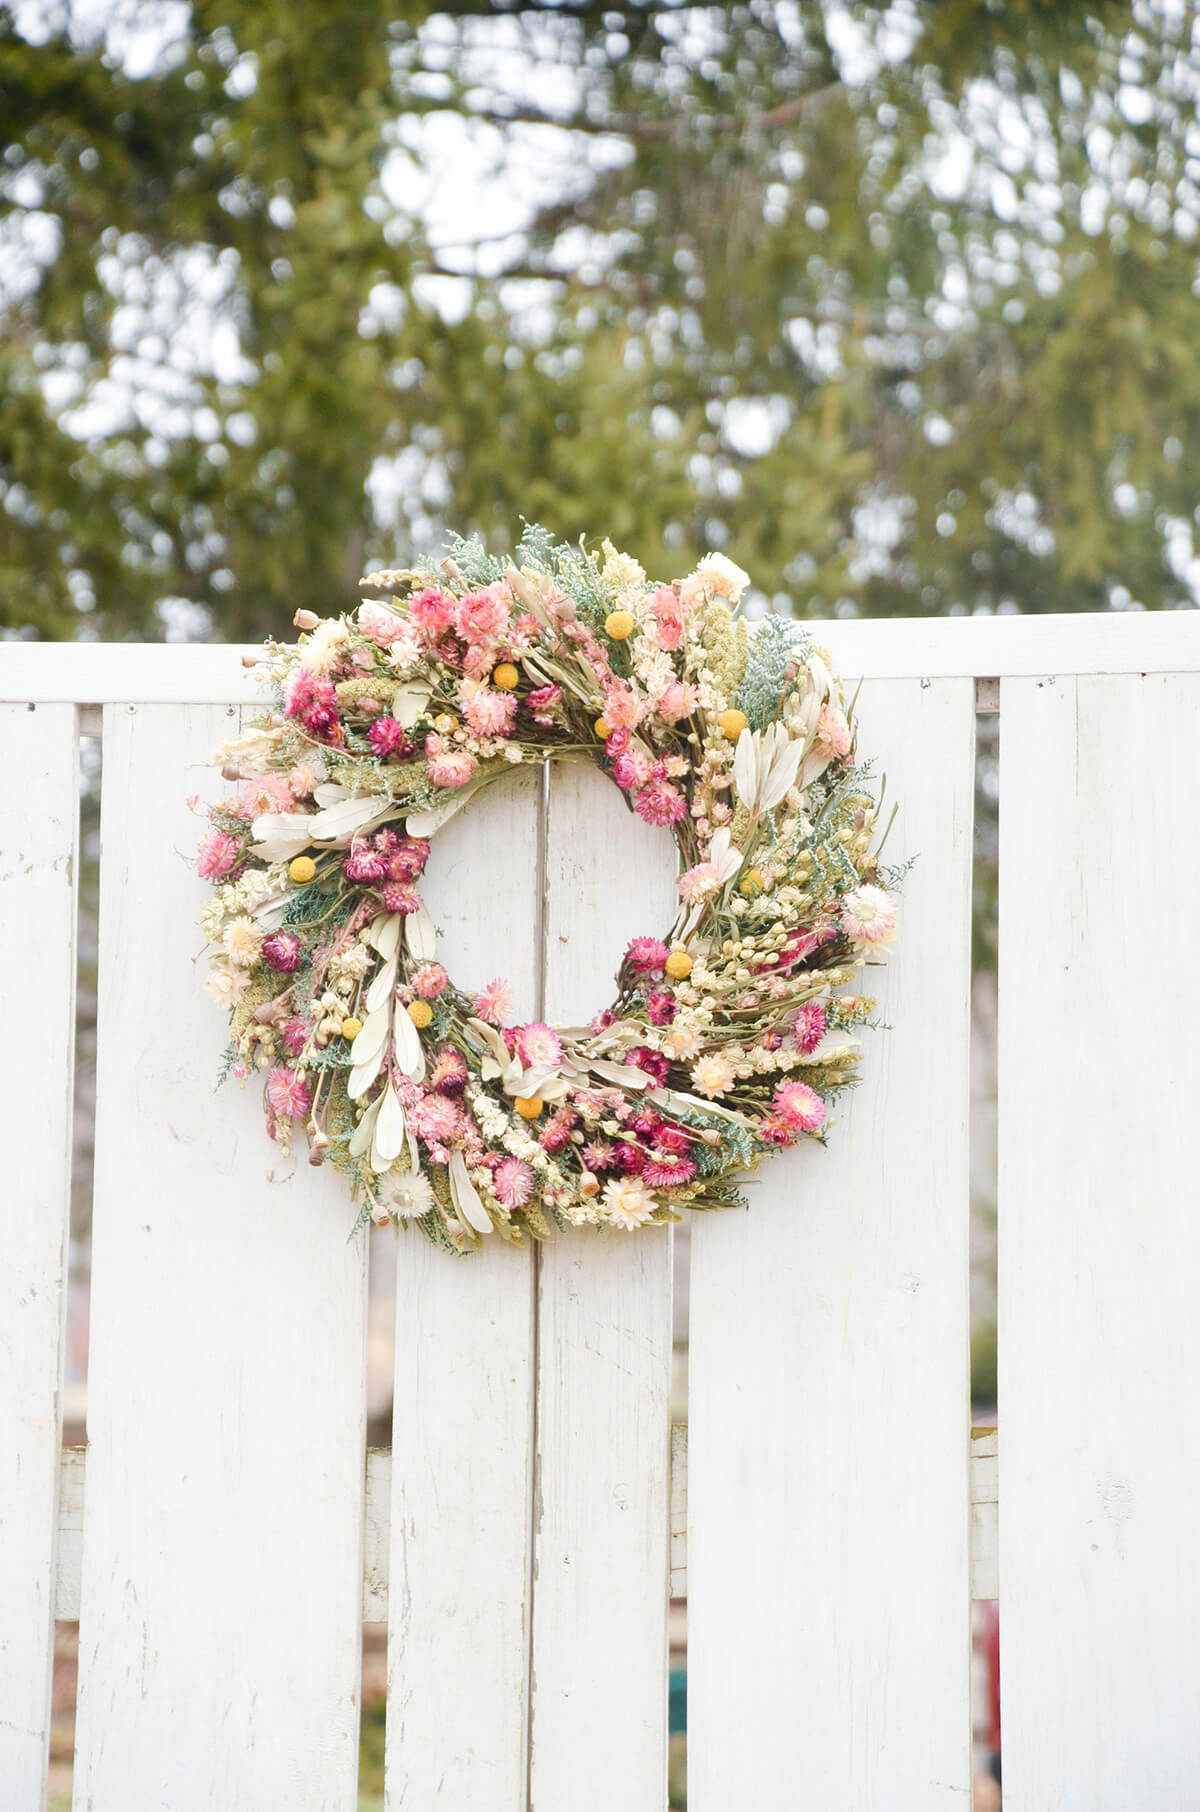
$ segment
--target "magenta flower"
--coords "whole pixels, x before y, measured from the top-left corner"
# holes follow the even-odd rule
[[[625,1059],[626,1065],[637,1069],[650,1076],[659,1084],[665,1083],[669,1073],[669,1059],[647,1047],[637,1047],[629,1051]]]
[[[455,600],[437,588],[430,588],[420,593],[411,600],[409,607],[411,620],[419,635],[426,644],[434,643],[453,625],[455,614]]]
[[[556,721],[557,711],[561,701],[561,688],[553,683],[532,691],[528,694],[525,702],[534,721],[541,727],[552,727]]]
[[[282,929],[265,939],[261,949],[262,958],[273,968],[284,973],[294,972],[300,965],[304,952],[303,940],[294,932]]]
[[[386,911],[404,916],[410,916],[419,910],[422,903],[418,892],[403,883],[389,881],[382,891],[382,901]]]
[[[286,1022],[281,1029],[281,1037],[286,1048],[291,1055],[296,1056],[302,1052],[308,1040],[309,1029],[304,1021],[295,1018]]]
[[[285,696],[284,707],[286,714],[300,722],[308,734],[316,740],[331,744],[340,744],[344,739],[339,719],[336,689],[331,682],[315,678],[306,668],[299,668],[289,681]]]
[[[383,880],[387,874],[387,865],[384,856],[372,847],[360,847],[349,852],[343,863],[343,872],[347,880],[357,884],[372,884]]]
[[[626,949],[624,962],[633,972],[642,975],[662,974],[670,952],[669,947],[662,941],[652,937],[640,936],[632,939]]]
[[[791,1032],[792,1042],[795,1048],[806,1055],[811,1055],[825,1035],[827,1020],[825,1008],[818,1002],[806,1002],[797,1010]]]
[[[441,1094],[456,1095],[461,1093],[468,1079],[468,1069],[464,1057],[454,1046],[446,1046],[439,1051],[429,1078],[432,1089]]]
[[[691,1180],[696,1173],[696,1164],[690,1157],[669,1155],[661,1158],[655,1156],[645,1162],[640,1173],[643,1184],[649,1189],[656,1189],[677,1187]]]
[[[648,1016],[652,1024],[663,1027],[674,1019],[677,1009],[677,1004],[673,994],[660,990],[654,990],[647,996],[646,1005]]]
[[[379,717],[370,724],[367,734],[374,753],[382,759],[405,760],[415,752],[415,743],[398,721],[391,717]]]

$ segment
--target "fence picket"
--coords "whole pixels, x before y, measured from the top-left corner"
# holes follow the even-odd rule
[[[191,961],[201,941],[193,923],[203,895],[189,861],[199,828],[182,801],[190,780],[205,795],[218,782],[206,764],[214,744],[236,730],[236,714],[219,708],[109,706],[105,713],[95,1220],[75,1803],[98,1812],[169,1806],[172,1812],[348,1811],[356,1805],[365,1410],[365,1240],[347,1237],[351,1219],[340,1181],[305,1164],[303,1146],[290,1162],[265,1143],[257,1087],[213,1090],[225,1028]]]
[[[1200,890],[1200,853],[1189,814],[1200,753],[1200,678],[1133,675],[1002,682],[999,1310],[1001,1449],[1000,1573],[1005,1802],[1017,1811],[1108,1812],[1194,1804],[1200,1743],[1189,1657],[1200,1612],[1200,1579],[1192,1552],[1200,1454],[1189,1420],[1200,1361],[1200,1226],[1190,1131],[1200,1090],[1200,984],[1189,908]]]
[[[696,1812],[803,1804],[839,1812],[886,1805],[900,1812],[961,1808],[969,1797],[967,1494],[968,1420],[968,1054],[974,691],[968,681],[867,682],[860,701],[865,738],[902,809],[886,858],[918,857],[905,885],[902,933],[885,969],[861,971],[860,990],[876,994],[892,1030],[866,1033],[863,1083],[836,1108],[831,1148],[774,1156],[752,1188],[750,1214],[712,1215],[692,1228],[689,1371],[689,1806]]]
[[[531,1807],[534,1812],[661,1812],[666,1798],[667,1603],[669,1559],[669,1398],[671,1355],[671,1234],[666,1230],[638,1235],[573,1233],[550,1242],[539,1253],[537,1445],[533,1619]],[[630,817],[617,791],[595,771],[572,769],[552,773],[547,840],[546,931],[546,1016],[554,1023],[581,1023],[609,1001],[619,955],[630,935],[660,932],[673,913],[675,864],[670,839]]]
[[[401,1235],[397,1276],[390,1586],[387,1806],[424,1807],[443,1800],[460,1812],[521,1812],[525,1805],[528,1656],[528,1585],[533,1376],[533,1254],[491,1236],[478,1254],[457,1260],[411,1232]],[[500,970],[512,984],[519,1017],[535,1016],[541,962],[536,908],[540,837],[541,775],[530,771],[487,795],[439,834],[427,875],[426,896],[439,930],[439,953],[459,987],[482,986]]]
[[[61,1427],[60,1394],[71,1166],[76,904],[79,798],[77,715],[73,705],[0,706],[0,766],[19,781],[6,791],[0,840],[0,872],[4,880],[3,934],[0,938],[0,995],[11,1023],[19,1019],[27,1036],[7,1036],[0,1048],[0,1092],[10,1133],[5,1145],[5,1181],[0,1196],[0,1544],[0,1778],[13,1806],[40,1808],[45,1800],[53,1648],[55,1541]]]

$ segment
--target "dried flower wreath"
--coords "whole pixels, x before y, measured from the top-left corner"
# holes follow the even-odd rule
[[[878,867],[877,802],[855,755],[855,729],[840,688],[799,622],[772,616],[753,626],[734,615],[748,576],[718,553],[677,584],[654,584],[627,554],[559,545],[535,528],[510,560],[491,559],[477,541],[455,541],[451,557],[423,571],[378,572],[363,584],[378,595],[347,618],[297,617],[298,644],[267,644],[275,710],[214,757],[237,790],[210,811],[198,872],[217,886],[201,922],[212,950],[206,990],[230,1011],[233,1073],[264,1072],[267,1128],[283,1145],[303,1126],[314,1163],[327,1159],[351,1178],[365,1218],[414,1222],[436,1242],[464,1251],[493,1231],[513,1240],[572,1224],[634,1229],[737,1201],[736,1179],[771,1149],[826,1135],[829,1100],[855,1078],[858,1028],[875,1004],[853,988],[858,970],[896,934],[895,875]],[[596,763],[646,822],[672,830],[680,854],[679,911],[665,936],[635,936],[619,966],[616,1000],[581,1031],[509,1022],[509,989],[499,978],[475,994],[460,990],[437,959],[436,929],[417,888],[439,826],[515,765],[572,758]]]

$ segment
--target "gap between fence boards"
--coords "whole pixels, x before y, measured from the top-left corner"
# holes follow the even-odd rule
[[[970,1560],[971,1598],[997,1599],[998,1436],[994,1427],[971,1430],[969,1469]],[[388,1537],[390,1513],[392,1455],[389,1449],[370,1449],[366,1461],[364,1564],[362,1615],[364,1623],[388,1621]],[[64,1448],[60,1470],[55,1615],[60,1622],[79,1619],[81,1563],[86,1469],[86,1447]],[[687,1597],[687,1424],[674,1424],[671,1436],[670,1540],[670,1589],[673,1600]]]

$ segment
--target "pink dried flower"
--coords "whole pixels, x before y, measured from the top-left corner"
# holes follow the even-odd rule
[[[643,713],[642,703],[637,693],[629,686],[618,682],[611,685],[605,693],[603,714],[605,722],[613,729],[635,729],[641,720]]]
[[[403,883],[389,881],[382,891],[382,902],[387,912],[407,916],[414,914],[419,910],[422,902],[419,895],[415,890]]]
[[[837,935],[835,927],[826,923],[821,923],[806,931],[799,931],[791,935],[782,946],[776,972],[785,974],[805,960],[818,949]]]
[[[646,784],[650,779],[653,769],[653,761],[646,751],[635,746],[616,756],[613,765],[613,779],[622,790],[631,791]]]
[[[799,1135],[796,1127],[778,1115],[769,1115],[760,1122],[757,1130],[759,1136],[764,1142],[781,1147],[787,1147],[795,1144]]]
[[[477,994],[475,1001],[475,1015],[490,1024],[498,1027],[506,1024],[512,1009],[512,994],[510,984],[502,978],[495,978]]]
[[[351,850],[343,861],[343,872],[346,879],[357,884],[372,884],[383,880],[387,874],[387,864],[383,855],[370,846],[360,846]]]
[[[422,838],[406,838],[396,848],[389,861],[388,872],[394,880],[415,880],[423,872],[429,857],[431,846],[429,840]]]
[[[309,763],[298,763],[290,769],[287,778],[290,793],[295,800],[301,800],[311,796],[317,783],[317,774]]]
[[[405,760],[415,752],[415,742],[397,720],[391,717],[378,717],[368,728],[368,739],[375,754],[381,759]]]
[[[298,1119],[307,1115],[311,1105],[311,1094],[307,1085],[296,1072],[284,1066],[277,1066],[270,1071],[266,1087],[267,1097],[276,1114],[283,1118]]]
[[[453,1095],[461,1093],[468,1078],[468,1069],[463,1055],[454,1046],[446,1046],[439,1051],[429,1079],[432,1089],[439,1093]]]
[[[677,823],[687,813],[687,802],[683,793],[665,780],[652,780],[638,791],[633,798],[634,811],[647,823],[662,827]]]
[[[266,813],[291,811],[294,799],[287,775],[275,772],[242,781],[237,792],[240,807],[247,817],[253,818]]]
[[[514,694],[481,687],[466,703],[463,714],[468,727],[479,736],[506,736],[512,726],[517,707],[517,700]]]
[[[843,929],[853,942],[868,947],[880,947],[892,940],[898,930],[898,902],[882,888],[871,884],[865,884],[845,894],[840,902],[840,915]]]
[[[626,1174],[637,1174],[641,1172],[645,1160],[644,1155],[640,1148],[628,1142],[621,1142],[615,1147],[614,1156],[616,1167]]]
[[[405,619],[394,610],[376,601],[367,601],[360,606],[357,615],[357,624],[361,632],[382,648],[389,648],[397,642],[407,638],[409,630]]]
[[[464,640],[470,642],[494,641],[502,636],[508,627],[510,610],[506,588],[496,585],[478,592],[465,595],[458,602],[455,616],[457,629]]]
[[[654,623],[653,638],[661,649],[676,650],[681,646],[684,639],[684,613],[677,595],[670,587],[658,587],[652,607]]]
[[[282,1026],[280,1034],[284,1044],[291,1055],[296,1056],[302,1052],[308,1040],[309,1028],[303,1020],[295,1018],[288,1021]]]
[[[608,1140],[592,1140],[582,1147],[582,1156],[589,1169],[595,1171],[607,1169],[614,1165],[616,1158],[615,1148]]]
[[[662,1123],[655,1134],[654,1142],[659,1152],[677,1156],[687,1155],[692,1142],[691,1136],[680,1126],[670,1123]]]
[[[300,965],[304,952],[304,944],[299,935],[292,931],[280,930],[264,940],[261,949],[262,958],[273,968],[284,973],[294,972]]]
[[[689,716],[696,710],[698,703],[698,693],[695,686],[677,680],[669,683],[656,700],[654,707],[656,714],[666,722],[674,724]]]
[[[640,936],[632,939],[626,949],[624,962],[635,974],[648,975],[662,973],[670,953],[669,947],[662,941],[652,937]]]
[[[449,979],[446,969],[439,963],[425,963],[416,970],[411,979],[412,990],[417,997],[427,1000],[437,999],[448,984]]]
[[[670,1065],[666,1057],[648,1047],[641,1046],[630,1050],[625,1059],[626,1066],[635,1068],[652,1077],[657,1083],[662,1084],[667,1081]]]
[[[643,1182],[647,1188],[653,1189],[677,1187],[691,1180],[696,1173],[696,1164],[690,1157],[667,1155],[662,1158],[654,1157],[645,1162],[640,1173]]]
[[[576,1123],[577,1117],[570,1108],[563,1106],[554,1112],[539,1136],[539,1142],[544,1150],[553,1155],[565,1150],[569,1142],[571,1131]]]
[[[421,639],[427,644],[434,643],[452,626],[455,618],[455,600],[438,588],[430,588],[418,594],[410,601],[409,610],[411,621]]]
[[[677,1004],[673,994],[656,989],[647,996],[646,1005],[647,1013],[651,1023],[657,1026],[665,1026],[674,1019],[677,1009]]]
[[[794,1048],[806,1055],[811,1055],[825,1035],[827,1020],[825,1008],[818,1002],[806,1002],[797,1010],[791,1031],[791,1040]]]
[[[300,667],[287,684],[284,700],[285,713],[300,722],[308,734],[316,740],[339,745],[344,739],[338,713],[336,689],[330,681],[316,678],[307,668]]]
[[[442,748],[440,740],[431,736],[426,742],[429,778],[435,786],[449,789],[461,787],[469,782],[478,767],[476,757],[466,751]],[[436,739],[438,747],[431,750],[430,746]]]
[[[525,702],[535,723],[542,727],[552,727],[556,721],[557,713],[562,697],[561,688],[553,683],[532,691],[528,694]]]
[[[456,1103],[443,1094],[431,1092],[418,1097],[408,1110],[409,1122],[415,1135],[427,1143],[444,1145],[459,1135],[464,1125],[462,1113]]]
[[[542,1022],[530,1022],[517,1029],[515,1042],[518,1055],[525,1067],[545,1067],[556,1065],[562,1058],[562,1046],[558,1036],[550,1026]]]
[[[807,1084],[799,1081],[790,1080],[779,1084],[774,1093],[774,1107],[777,1114],[791,1126],[805,1132],[815,1131],[825,1122],[827,1111],[825,1102],[817,1092]]]
[[[239,839],[215,828],[207,832],[198,847],[197,870],[199,877],[219,882],[229,874],[241,858],[243,845]]]
[[[598,1034],[606,1030],[616,1022],[616,1015],[612,1010],[607,1008],[599,1011],[590,1022],[590,1028],[593,1034]]]
[[[516,1157],[508,1157],[501,1160],[493,1172],[493,1191],[497,1201],[502,1206],[511,1210],[525,1205],[530,1199],[534,1191],[534,1173],[529,1165]]]
[[[713,862],[703,861],[686,870],[677,883],[679,893],[682,899],[690,903],[702,901],[719,892],[722,884],[719,870]]]

